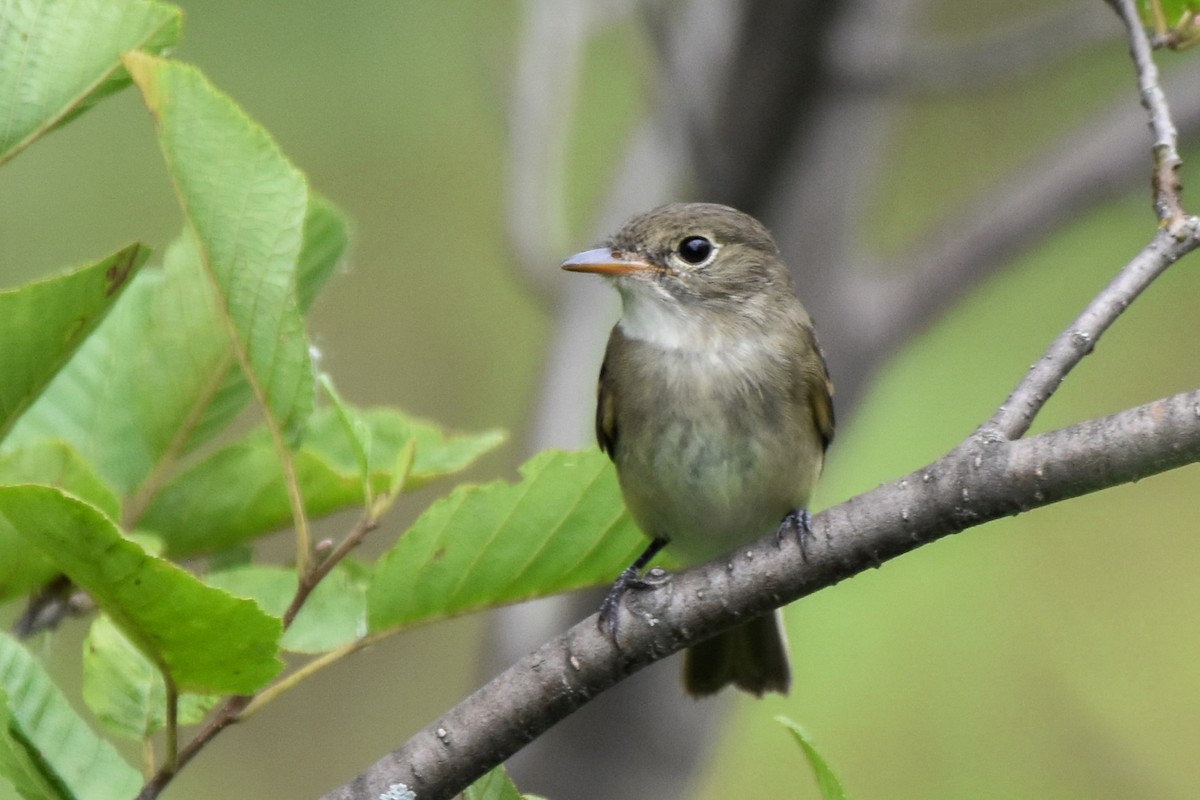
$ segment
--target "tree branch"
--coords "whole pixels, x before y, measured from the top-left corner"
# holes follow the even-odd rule
[[[1178,237],[1162,228],[1151,241],[1088,306],[1072,324],[1058,336],[1040,360],[1033,365],[1025,377],[984,428],[986,435],[1002,439],[1014,439],[1023,435],[1029,428],[1035,417],[1071,369],[1093,350],[1098,339],[1138,295],[1159,275],[1182,256],[1197,246],[1197,237],[1200,232],[1200,220],[1191,218],[1179,224]]]
[[[1158,71],[1153,59],[1152,46],[1133,0],[1110,0],[1125,25],[1129,38],[1131,55],[1135,65],[1142,104],[1149,114],[1149,123],[1154,136],[1154,171],[1155,209],[1161,222],[1173,231],[1185,224],[1186,216],[1181,203],[1182,187],[1178,177],[1178,170],[1182,163],[1178,150],[1178,134],[1160,84]]]
[[[943,537],[992,520],[1134,480],[1200,460],[1200,393],[1199,389],[1091,421],[1015,441],[998,441],[977,434],[936,462],[819,514],[813,519],[814,537],[802,549],[789,539],[777,547],[773,534],[724,559],[661,579],[656,589],[630,595],[617,644],[601,632],[593,615],[519,661],[348,784],[326,794],[322,800],[373,800],[406,787],[424,800],[447,799],[599,693],[647,665],[782,604],[786,604]]]
[[[870,367],[887,359],[894,349],[965,294],[1025,250],[1089,209],[1125,192],[1146,173],[1145,145],[1150,144],[1144,116],[1124,99],[1078,125],[1019,170],[1003,178],[935,224],[914,251],[885,265],[840,270],[841,285],[818,306],[829,310],[816,319],[831,362],[836,364],[839,398],[854,397],[873,371]],[[1178,89],[1172,109],[1177,128],[1193,137],[1200,129],[1200,94],[1185,89],[1200,79],[1200,62],[1192,62],[1174,71],[1166,83]],[[874,361],[862,366],[864,358]]]
[[[1093,349],[1099,337],[1153,280],[1180,257],[1195,247],[1200,228],[1200,220],[1186,215],[1182,208],[1181,187],[1177,173],[1182,162],[1178,152],[1178,135],[1164,94],[1161,88],[1149,41],[1132,0],[1116,0],[1115,5],[1127,28],[1143,105],[1149,114],[1151,128],[1154,134],[1154,208],[1163,227],[1143,251],[1120,272],[1111,284],[1095,298],[1073,324],[1060,335],[985,427],[989,434],[1005,438],[1015,438],[1025,434],[1036,415],[1070,370]]]

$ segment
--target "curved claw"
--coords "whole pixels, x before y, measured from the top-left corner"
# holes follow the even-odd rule
[[[618,577],[601,604],[598,620],[600,630],[615,639],[618,627],[618,615],[620,603],[624,595],[630,588],[639,589],[650,588],[653,584],[639,577],[641,571],[667,543],[666,539],[657,538],[652,540],[647,548],[630,567],[626,568]]]
[[[623,571],[611,588],[601,604],[598,619],[598,625],[602,631],[615,640],[619,625],[619,614],[621,601],[628,590],[640,590],[651,589],[661,585],[662,580],[651,581],[638,576],[637,571],[631,567]]]
[[[807,554],[805,545],[807,540],[812,539],[815,535],[811,526],[811,515],[807,509],[794,509],[784,516],[777,531],[777,545],[781,547],[786,536],[790,533],[795,537],[800,547],[802,557],[806,558]]]

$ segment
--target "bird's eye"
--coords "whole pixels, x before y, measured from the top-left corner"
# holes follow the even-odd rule
[[[702,236],[690,236],[681,241],[677,249],[679,256],[686,262],[692,265],[700,265],[710,258],[714,250],[714,245],[709,239]]]

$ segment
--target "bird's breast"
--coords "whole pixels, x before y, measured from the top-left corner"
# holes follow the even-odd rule
[[[773,362],[755,342],[715,349],[664,349],[652,344],[631,342],[631,348],[656,348],[612,365],[620,444],[614,456],[627,506],[645,533],[670,539],[670,550],[686,564],[705,561],[770,532],[788,511],[805,506],[820,471],[823,453],[804,399],[796,397],[785,364]]]

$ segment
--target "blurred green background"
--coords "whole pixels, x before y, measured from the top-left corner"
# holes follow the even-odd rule
[[[968,531],[809,598],[789,610],[797,686],[788,699],[738,700],[695,797],[816,797],[799,751],[773,717],[782,711],[807,726],[855,798],[1177,798],[1200,796],[1200,579],[1195,466],[1132,485]],[[479,466],[475,476],[511,475],[521,458],[552,314],[521,282],[505,234],[505,113],[521,6],[503,2],[205,2],[180,2],[186,13],[180,58],[197,64],[275,137],[289,157],[356,222],[350,270],[331,284],[312,316],[313,338],[346,397],[359,404],[394,404],[460,429],[507,426],[511,445]],[[858,414],[843,420],[816,506],[830,505],[936,458],[985,420],[1050,340],[1153,232],[1148,190],[1142,188],[1081,220],[986,284],[885,368]],[[313,797],[350,777],[474,688],[481,619],[469,618],[416,631],[356,656],[217,740],[170,787],[169,798]],[[10,286],[113,251],[134,238],[161,248],[181,225],[146,113],[130,90],[33,146],[0,171],[0,285]],[[867,212],[874,245],[891,252],[919,239],[924,226],[1122,91],[1135,103],[1133,76],[1120,41],[1030,81],[973,98],[909,100],[894,133],[886,181]],[[1038,431],[1200,386],[1196,349],[1200,277],[1190,260],[1170,271],[1126,315],[1047,406]],[[591,245],[587,223],[628,127],[645,103],[646,46],[635,27],[605,31],[593,44],[572,147],[569,213],[581,245]],[[77,673],[83,623],[74,622],[52,640],[34,644],[68,684]],[[988,3],[987,21],[948,3],[943,25],[960,30],[1033,7],[1029,2]],[[377,549],[433,496],[425,492],[377,533]]]

